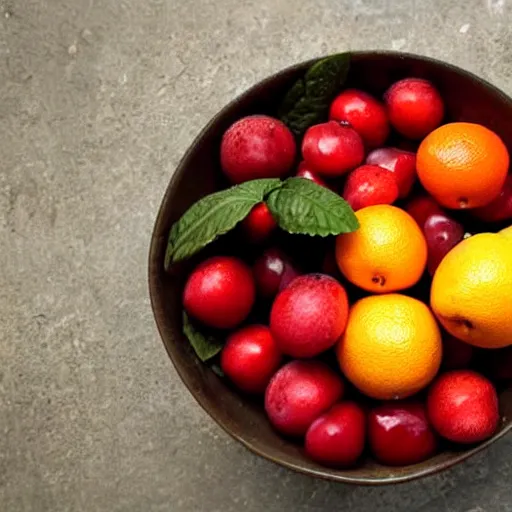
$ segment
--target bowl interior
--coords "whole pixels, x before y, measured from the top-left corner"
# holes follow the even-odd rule
[[[168,187],[157,218],[150,249],[149,272],[150,295],[157,324],[167,351],[184,383],[200,404],[225,430],[253,451],[273,461],[308,474],[345,482],[365,484],[394,483],[415,478],[447,468],[482,449],[510,429],[512,414],[512,388],[500,389],[500,403],[503,421],[499,431],[488,441],[477,446],[457,448],[447,445],[441,453],[420,464],[396,468],[384,467],[365,457],[356,468],[345,470],[328,469],[305,458],[301,446],[282,438],[273,430],[265,417],[261,403],[244,397],[197,359],[181,331],[181,296],[184,280],[194,261],[187,262],[172,269],[171,273],[164,272],[164,257],[168,233],[171,225],[199,198],[225,186],[219,167],[219,146],[222,135],[229,125],[245,115],[266,113],[275,115],[276,108],[288,87],[305,72],[311,62],[306,62],[283,71],[261,82],[223,109],[206,127],[192,145],[178,167]],[[509,126],[512,115],[512,100],[491,85],[469,73],[441,62],[417,56],[396,53],[364,52],[353,54],[347,87],[357,87],[379,96],[396,80],[409,76],[424,77],[434,82],[441,92],[446,104],[448,120],[481,123],[498,133],[512,153],[512,131]],[[236,252],[240,245],[228,236],[208,251]]]

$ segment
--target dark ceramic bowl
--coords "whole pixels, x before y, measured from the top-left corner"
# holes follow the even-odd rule
[[[485,448],[508,432],[512,426],[512,387],[500,389],[500,407],[504,420],[498,432],[489,440],[476,446],[462,447],[445,446],[442,452],[423,463],[404,467],[385,467],[368,458],[362,460],[359,466],[352,469],[338,470],[323,467],[306,458],[300,445],[283,439],[271,427],[260,404],[249,400],[237,392],[207,366],[198,360],[182,333],[181,297],[184,280],[194,262],[186,263],[169,274],[164,271],[164,256],[168,233],[171,226],[197,199],[226,185],[222,181],[219,165],[219,146],[222,134],[234,121],[248,114],[264,113],[275,114],[277,105],[285,92],[312,65],[309,61],[284,70],[259,83],[224,108],[203,130],[186,153],[171,180],[162,202],[152,237],[149,261],[149,283],[152,305],[158,328],[168,354],[185,385],[203,408],[224,430],[255,453],[289,468],[314,476],[342,482],[362,484],[384,484],[401,482],[438,472],[460,462]],[[347,86],[355,86],[379,96],[396,80],[410,76],[424,77],[433,81],[440,90],[445,101],[449,120],[481,123],[498,133],[512,153],[512,131],[509,126],[512,115],[512,100],[490,84],[470,73],[443,62],[408,54],[388,52],[353,52]],[[230,244],[229,237],[223,244]]]

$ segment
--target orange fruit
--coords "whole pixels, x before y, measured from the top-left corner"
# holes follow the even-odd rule
[[[427,191],[442,205],[448,208],[457,209],[473,208],[483,206],[496,198],[500,193],[508,173],[509,161],[509,153],[501,138],[494,132],[479,124],[457,122],[443,125],[430,133],[422,142],[417,153],[417,170],[419,179]]]
[[[350,282],[368,291],[379,293],[384,293],[405,289],[415,284],[420,278],[425,268],[427,257],[427,245],[423,234],[414,219],[406,212],[396,207],[388,205],[377,205],[364,208],[356,212],[360,226],[358,230],[352,233],[339,235],[336,241],[336,259],[339,269]]]
[[[384,400],[404,398],[412,395],[424,388],[435,376],[441,363],[442,351],[441,334],[434,317],[429,308],[419,300],[399,294],[369,296],[356,302],[350,310],[347,328],[337,347],[337,355],[342,372],[360,391],[371,397]]]
[[[478,234],[464,240],[452,249],[441,262],[434,275],[431,291],[431,306],[438,319],[450,334],[472,345],[485,348],[501,348],[512,344],[512,238],[505,232],[496,234],[488,233]]]

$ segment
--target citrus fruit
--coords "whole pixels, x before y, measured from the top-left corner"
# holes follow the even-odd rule
[[[424,236],[414,219],[405,211],[390,205],[376,205],[364,208],[356,212],[360,226],[358,230],[352,233],[339,235],[336,241],[336,259],[340,270],[349,281],[365,290],[377,293],[383,293],[401,290],[414,285],[420,278],[425,268],[427,256],[427,246]]]
[[[369,296],[356,302],[350,311],[346,330],[337,347],[338,360],[343,373],[364,394],[377,399],[396,399],[411,396],[426,386],[435,376],[441,363],[442,349],[441,335],[433,314],[425,304],[413,298],[399,294]]]
[[[431,306],[440,321],[449,333],[462,340],[473,345],[485,348],[499,348],[512,344],[512,326],[510,308],[512,304],[512,238],[502,234],[482,233],[462,241],[447,254],[438,267],[433,279],[431,291]]]
[[[454,209],[476,208],[487,204],[497,198],[503,188],[509,167],[509,155],[506,147],[498,135],[482,125],[470,123],[457,122],[443,125],[432,132],[422,141],[417,153],[417,170],[419,179],[427,191],[443,206]]]
[[[500,234],[507,237],[508,238],[512,238],[512,226],[508,226],[510,227],[504,229],[500,231]]]

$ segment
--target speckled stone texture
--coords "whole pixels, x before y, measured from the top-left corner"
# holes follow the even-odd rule
[[[189,396],[168,359],[153,322],[146,282],[148,245],[155,214],[173,169],[202,126],[229,100],[270,73],[300,60],[346,49],[396,49],[430,55],[466,67],[512,94],[512,2],[508,0],[300,0],[0,0],[0,448],[0,510],[7,512],[116,511],[224,512],[289,511],[512,511],[512,435],[494,445],[492,449],[447,472],[409,484],[383,488],[360,488],[314,480],[278,467],[251,454],[222,432]]]

